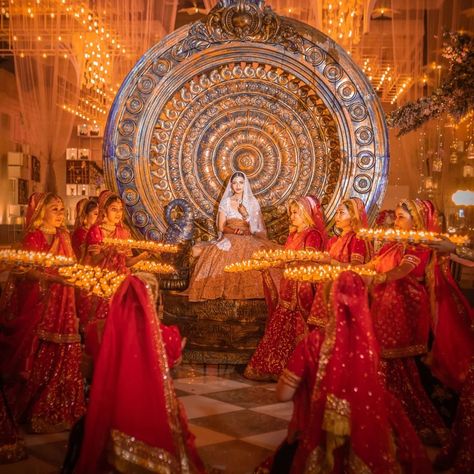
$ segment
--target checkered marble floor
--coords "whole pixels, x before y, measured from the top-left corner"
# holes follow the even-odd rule
[[[238,474],[251,473],[256,466],[275,450],[286,435],[286,429],[292,413],[292,402],[278,403],[275,397],[275,384],[262,383],[250,381],[241,376],[242,367],[226,366],[183,365],[174,370],[173,374],[177,394],[184,405],[188,416],[190,430],[195,434],[198,451],[209,470],[229,474]],[[66,450],[68,432],[50,435],[25,435],[29,458],[19,463],[0,466],[0,474],[47,474],[58,473]]]

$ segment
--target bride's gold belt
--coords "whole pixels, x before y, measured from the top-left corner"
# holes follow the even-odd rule
[[[248,222],[245,221],[240,219],[234,219],[236,218],[232,219],[228,219],[226,222],[225,226],[234,229],[249,230],[249,226]]]

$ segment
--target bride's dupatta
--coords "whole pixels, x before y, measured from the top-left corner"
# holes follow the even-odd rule
[[[203,472],[203,468],[194,448],[192,437],[187,431],[186,424],[175,395],[158,318],[145,284],[136,277],[128,277],[112,300],[101,347],[96,364],[86,420],[84,440],[76,473],[92,473],[109,472],[111,465],[120,472],[157,472],[169,474]]]
[[[333,472],[356,473],[399,473],[400,468],[390,421],[391,416],[386,393],[378,373],[379,359],[378,347],[371,322],[367,299],[367,290],[361,278],[353,272],[343,272],[333,285],[330,297],[333,315],[326,329],[326,336],[321,349],[307,427],[303,434],[292,468],[292,473],[318,473]],[[415,436],[413,430],[408,424],[407,430]]]

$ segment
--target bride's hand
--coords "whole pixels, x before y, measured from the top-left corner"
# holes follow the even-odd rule
[[[246,208],[243,204],[244,203],[240,203],[238,207],[238,210],[240,214],[241,214],[244,219],[247,219],[249,216],[248,212]]]

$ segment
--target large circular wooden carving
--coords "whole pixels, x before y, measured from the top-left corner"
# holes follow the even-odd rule
[[[131,221],[147,238],[160,239],[166,228],[162,210],[174,198],[184,198],[193,205],[198,237],[206,239],[214,235],[214,223],[218,203],[228,177],[237,169],[245,172],[262,207],[271,238],[282,241],[287,231],[285,205],[290,198],[313,193],[322,200],[329,223],[341,198],[352,196],[360,196],[373,216],[383,196],[388,165],[388,144],[382,109],[375,94],[365,77],[347,54],[329,38],[306,25],[276,15],[267,7],[261,8],[256,0],[243,2],[229,0],[212,10],[205,20],[179,29],[147,52],[127,77],[114,103],[107,127],[104,159],[109,184],[122,195]]]

